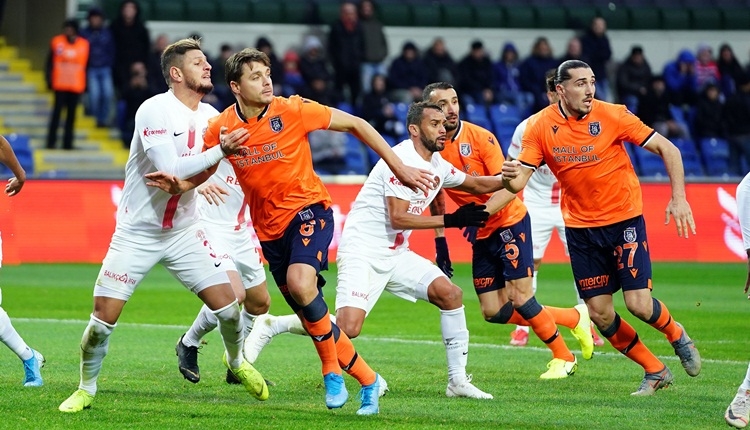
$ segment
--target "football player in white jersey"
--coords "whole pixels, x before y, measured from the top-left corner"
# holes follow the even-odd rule
[[[739,184],[736,190],[737,213],[744,246],[748,258],[747,267],[747,274],[744,292],[746,295],[750,289],[750,173],[748,173]],[[750,366],[749,364],[745,378],[741,384],[733,400],[725,412],[725,420],[731,426],[737,428],[746,428],[750,419]]]
[[[523,200],[531,217],[531,224],[533,243],[534,273],[532,287],[535,294],[537,287],[538,271],[549,242],[555,229],[567,252],[567,243],[564,223],[560,206],[560,187],[557,179],[546,165],[541,165],[531,176],[523,193]],[[529,118],[526,118],[515,128],[508,151],[508,160],[517,159],[521,147],[521,140],[525,131]],[[510,344],[516,346],[524,346],[528,343],[529,333],[529,326],[519,326],[511,334]],[[547,96],[550,104],[556,104],[559,100],[554,84],[555,69],[551,69],[546,74]],[[594,345],[603,346],[604,342],[592,327],[592,333]],[[578,296],[578,304],[584,304],[583,300]],[[578,291],[573,283],[574,291]]]
[[[248,205],[231,164],[226,158],[219,163],[216,173],[196,189],[203,197],[198,199],[198,209],[207,232],[212,241],[212,246],[221,260],[231,260],[237,268],[227,272],[239,303],[243,305],[241,312],[243,327],[243,337],[249,333],[257,316],[268,312],[270,305],[270,298],[267,288],[265,271],[260,256],[252,239],[251,230],[248,226],[250,219]],[[197,383],[200,379],[197,355],[203,337],[217,327],[217,319],[213,312],[204,304],[189,330],[180,337],[176,346],[179,372],[190,382]],[[228,368],[226,380],[229,383],[240,383]]]
[[[23,385],[29,387],[38,387],[43,385],[43,380],[39,369],[44,366],[45,360],[41,353],[29,347],[14,328],[6,311],[0,307],[0,341],[15,353],[23,363],[24,371],[24,378]],[[5,137],[0,136],[0,163],[8,167],[14,176],[9,179],[5,187],[5,194],[10,197],[17,195],[21,191],[26,179],[26,174],[19,162],[10,144]],[[0,238],[0,266],[2,259],[2,242]],[[2,304],[2,293],[0,289],[0,305]]]
[[[401,184],[383,161],[379,161],[368,176],[347,217],[337,254],[338,280],[336,299],[336,323],[351,339],[359,335],[365,318],[384,291],[413,302],[420,300],[428,301],[440,309],[442,334],[448,362],[448,382],[446,393],[447,397],[467,397],[481,399],[493,399],[492,395],[482,391],[471,384],[471,376],[466,374],[469,338],[462,299],[462,291],[433,263],[410,250],[408,240],[412,230],[452,227],[482,226],[489,215],[482,205],[465,205],[452,214],[436,216],[421,216],[441,187],[456,187],[477,194],[491,193],[500,189],[501,177],[468,176],[442,159],[438,152],[445,148],[445,116],[439,106],[423,102],[411,104],[406,118],[410,139],[395,146],[394,151],[406,164],[433,172],[438,187],[426,193],[413,191]],[[272,336],[282,332],[271,324],[264,328],[258,323],[245,342],[246,355],[253,360]]]
[[[187,288],[199,297],[216,316],[225,347],[224,362],[250,393],[260,400],[268,399],[268,388],[262,376],[243,358],[242,347],[243,335],[240,310],[226,270],[236,270],[231,260],[222,260],[214,249],[199,216],[195,191],[173,196],[146,185],[145,174],[159,170],[181,177],[193,177],[218,163],[240,143],[227,142],[202,153],[202,134],[210,118],[219,113],[209,105],[201,102],[202,97],[211,91],[210,66],[196,39],[183,39],[168,46],[162,55],[161,68],[170,89],[145,101],[136,112],[136,127],[131,144],[123,193],[118,207],[116,228],[94,287],[94,309],[81,340],[80,382],[77,390],[58,407],[61,412],[78,412],[90,407],[97,389],[97,379],[108,348],[108,340],[126,303],[138,285],[154,265],[161,264]]]

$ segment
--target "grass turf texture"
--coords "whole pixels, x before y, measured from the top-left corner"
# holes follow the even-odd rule
[[[511,327],[484,323],[471,285],[469,265],[457,265],[453,281],[462,286],[471,340],[468,370],[479,388],[496,396],[490,401],[445,398],[446,369],[437,308],[423,302],[412,304],[385,293],[366,321],[362,336],[354,341],[360,353],[387,380],[392,392],[380,400],[381,414],[375,417],[356,417],[358,383],[346,376],[350,400],[341,410],[326,410],[320,365],[309,338],[287,334],[276,338],[255,363],[266,378],[276,382],[268,402],[255,401],[240,387],[224,383],[225,369],[221,362],[221,342],[218,332],[210,333],[200,355],[201,381],[196,386],[184,380],[177,370],[174,344],[192,321],[201,304],[197,298],[182,288],[161,266],[152,271],[129,302],[112,337],[99,380],[99,390],[91,409],[77,414],[62,414],[56,407],[78,387],[79,341],[92,307],[92,286],[99,267],[91,265],[29,265],[4,267],[0,273],[4,307],[23,338],[47,357],[42,389],[22,388],[22,363],[6,347],[0,347],[0,428],[65,429],[73,428],[120,429],[253,428],[356,429],[360,428],[543,429],[703,429],[724,426],[723,413],[747,370],[748,351],[747,322],[750,307],[741,291],[745,277],[745,265],[659,264],[654,267],[655,294],[687,328],[704,358],[702,374],[697,378],[688,378],[664,337],[626,312],[620,293],[616,297],[617,311],[633,325],[646,345],[670,367],[676,378],[673,386],[649,398],[630,397],[643,376],[641,368],[609,347],[597,348],[593,361],[583,361],[567,328],[560,331],[579,359],[578,373],[569,379],[545,382],[538,379],[551,355],[533,335],[527,348],[507,347]],[[543,265],[538,294],[540,303],[557,306],[575,305],[571,274],[568,265]],[[272,314],[287,314],[289,309],[272,284]],[[329,306],[334,302],[335,269],[325,274],[330,284],[324,289]]]

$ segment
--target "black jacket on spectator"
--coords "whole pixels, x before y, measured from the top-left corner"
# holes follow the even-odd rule
[[[661,94],[657,94],[653,89],[649,88],[646,94],[640,97],[638,105],[638,117],[647,125],[652,127],[657,122],[673,120],[669,105],[670,104],[668,95],[666,91]]]
[[[408,89],[414,87],[422,88],[428,84],[426,69],[422,60],[418,56],[411,61],[407,61],[402,55],[392,61],[388,75],[388,88],[392,90],[395,89]]]
[[[437,55],[431,48],[425,52],[423,59],[424,65],[427,71],[428,82],[448,82],[454,84],[456,84],[458,74],[457,69],[457,65],[451,56],[447,51],[442,55]]]
[[[458,88],[459,94],[471,95],[478,104],[482,102],[481,94],[484,90],[493,88],[493,72],[492,63],[489,57],[485,56],[478,60],[468,54],[458,65]]]
[[[707,96],[708,88],[714,88],[718,94],[719,89],[715,86],[710,86],[704,90],[698,100],[696,107],[696,112],[693,124],[694,132],[697,138],[713,137],[722,138],[726,136],[724,104],[721,101],[718,96],[712,100]]]
[[[130,66],[137,61],[149,65],[149,55],[151,42],[149,32],[141,20],[140,8],[132,25],[127,25],[122,19],[121,15],[118,15],[110,27],[115,44],[116,51],[115,56],[115,64],[113,69],[113,73],[115,80],[115,85],[121,92],[128,85],[130,78]]]
[[[607,75],[606,66],[612,55],[609,39],[606,35],[598,36],[589,28],[586,33],[580,38],[583,57],[585,57],[594,74],[599,80],[606,79]]]
[[[750,93],[739,91],[727,100],[724,115],[727,125],[727,131],[730,136],[743,135],[750,135]]]
[[[556,68],[558,64],[556,59],[552,57],[544,57],[531,55],[519,65],[521,89],[526,92],[532,93],[534,97],[534,104],[532,108],[532,112],[537,112],[545,107],[549,104],[546,95],[547,90],[545,82],[545,75],[548,70]]]
[[[622,63],[617,71],[617,88],[619,100],[623,102],[626,96],[642,97],[643,93],[648,87],[653,75],[652,71],[648,62],[644,60],[642,64],[637,64],[629,57],[626,61]]]

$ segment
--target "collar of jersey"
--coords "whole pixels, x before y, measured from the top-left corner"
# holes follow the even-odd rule
[[[462,125],[463,121],[462,120],[458,120],[458,125],[454,134],[452,138],[451,137],[451,142],[455,142],[458,137],[460,134],[462,129]]]
[[[247,119],[242,112],[238,102],[235,102],[234,107],[235,107],[235,111],[239,119],[246,123],[248,123]],[[270,107],[270,103],[262,110],[260,114],[256,117],[257,121],[260,121],[263,117],[268,111]]]
[[[558,101],[557,107],[560,114],[566,121],[569,119],[562,108],[561,101]],[[576,118],[576,121],[580,121],[587,117],[588,115],[589,114],[585,114]]]

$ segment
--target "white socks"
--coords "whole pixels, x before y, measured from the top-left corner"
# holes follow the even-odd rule
[[[455,384],[459,384],[466,379],[466,367],[468,355],[469,333],[466,326],[466,322],[464,306],[453,310],[441,310],[441,330],[444,344],[446,349],[446,353],[448,368],[448,379]]]
[[[740,387],[740,390],[750,390],[750,365],[749,363],[745,378]]]
[[[218,326],[218,320],[216,316],[206,305],[203,305],[190,328],[184,335],[182,341],[184,345],[192,347],[199,347],[203,337]]]
[[[16,331],[11,322],[9,317],[4,309],[0,306],[0,340],[7,346],[23,361],[30,359],[33,355],[33,351],[28,346]]]
[[[107,323],[91,315],[90,320],[83,334],[81,342],[81,349],[80,378],[79,388],[92,395],[96,395],[97,387],[96,382],[101,369],[103,360],[107,353],[108,349],[108,340],[115,326]]]
[[[242,349],[242,344],[244,339],[241,314],[237,300],[235,299],[228,305],[223,308],[211,312],[218,318],[218,325],[225,347],[230,368],[237,369],[241,366],[243,360]]]

